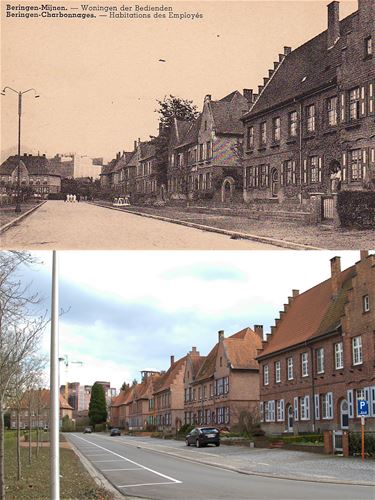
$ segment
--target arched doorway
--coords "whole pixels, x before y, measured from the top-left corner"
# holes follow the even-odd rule
[[[278,171],[276,168],[272,168],[271,173],[271,193],[272,197],[277,197],[279,188],[279,176]]]
[[[234,194],[235,186],[235,182],[233,178],[231,177],[226,177],[223,181],[221,189],[221,195],[222,203],[229,203],[232,201]]]
[[[341,429],[348,429],[349,425],[349,412],[348,403],[346,399],[343,399],[340,404],[340,423]]]
[[[293,426],[294,420],[293,409],[292,405],[288,405],[287,410],[287,431],[289,432],[293,432]]]

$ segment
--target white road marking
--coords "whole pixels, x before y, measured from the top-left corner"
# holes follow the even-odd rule
[[[92,463],[96,463],[109,462],[119,462],[123,460],[117,459],[111,459],[109,460],[92,460]]]
[[[129,459],[119,454],[112,451],[101,446],[91,442],[79,436],[73,436],[76,437],[76,438],[95,446],[112,454],[122,459],[142,468],[151,472],[159,476],[169,480],[173,482],[174,483],[182,483],[182,481],[178,480],[149,468]]]
[[[177,482],[158,482],[154,483],[145,483],[139,484],[123,485],[119,485],[115,487],[119,488],[126,488],[143,486],[156,485],[177,484],[175,483]],[[181,481],[176,481],[179,483],[181,483]]]
[[[138,467],[136,468],[128,468],[112,469],[101,469],[101,472],[105,472],[120,471],[127,471],[138,470],[142,470],[142,469]]]
[[[271,464],[259,462],[255,462],[259,465],[263,465],[268,466]]]

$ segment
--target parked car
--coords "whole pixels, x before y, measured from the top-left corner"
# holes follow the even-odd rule
[[[120,429],[116,428],[112,428],[110,434],[110,436],[120,436],[121,434],[121,433]]]
[[[113,206],[116,207],[130,206],[129,197],[125,196],[127,197],[123,197],[115,198],[114,197]]]
[[[190,445],[195,443],[196,447],[200,447],[205,446],[209,444],[215,444],[215,446],[220,446],[220,432],[217,428],[211,427],[195,427],[186,437],[186,446],[190,446]]]
[[[92,433],[92,428],[90,427],[85,427],[83,433]]]

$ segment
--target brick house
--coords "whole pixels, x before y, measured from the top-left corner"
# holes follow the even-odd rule
[[[257,413],[259,398],[259,370],[258,363],[255,358],[262,343],[263,328],[257,324],[254,329],[246,328],[227,338],[224,337],[224,331],[218,331],[218,341],[206,357],[201,357],[194,347],[188,355],[184,378],[184,424],[214,424],[229,428],[238,423],[241,412]]]
[[[110,407],[109,420],[112,427],[117,427],[124,428],[128,426],[129,416],[129,406],[133,398],[133,386],[123,391],[120,391],[119,395],[113,398]]]
[[[43,389],[39,391],[34,390],[25,392],[20,402],[19,409],[19,414],[20,428],[23,429],[29,428],[31,421],[31,428],[49,428],[50,404],[50,391],[46,389]],[[73,416],[73,409],[60,393],[60,425],[63,418],[67,415],[71,420]],[[18,412],[16,408],[11,408],[11,429],[17,429],[17,414]]]
[[[160,430],[176,431],[180,428],[183,422],[184,406],[184,396],[183,379],[185,371],[186,360],[186,356],[175,361],[173,356],[171,356],[170,365],[169,369],[161,375],[160,379],[156,382],[153,397],[150,403],[153,411],[153,418],[149,422],[153,424]]]
[[[359,430],[360,420],[357,415],[357,401],[364,398],[369,402],[370,415],[366,420],[366,430],[375,430],[375,374],[374,370],[375,298],[375,257],[362,250],[360,261],[341,272],[339,256],[331,259],[331,277],[300,295],[296,289],[292,294],[263,345],[258,356],[261,376],[260,393],[260,405],[262,426],[267,433],[293,432],[294,433],[344,429]]]
[[[21,188],[30,188],[35,193],[39,194],[43,197],[47,197],[48,193],[57,193],[61,191],[61,175],[51,164],[45,155],[33,155],[25,153],[21,158],[20,163],[17,155],[8,157],[9,158],[0,165],[0,186],[1,192],[7,192],[16,190],[18,179],[18,168],[20,164],[20,184]]]
[[[293,51],[287,46],[260,87],[258,96],[250,110],[242,119],[245,127],[244,142],[244,201],[250,203],[262,199],[306,203],[314,196],[330,193],[338,189],[353,190],[365,187],[374,189],[375,171],[375,61],[373,54],[375,15],[372,0],[359,0],[358,11],[339,21],[339,2],[331,2],[328,6],[328,26],[326,30]],[[335,173],[339,176],[335,186],[332,177]]]

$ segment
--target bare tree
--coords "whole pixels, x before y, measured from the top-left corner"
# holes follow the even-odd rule
[[[37,294],[31,292],[29,285],[24,285],[20,276],[21,266],[31,264],[36,261],[30,254],[23,252],[0,252],[0,500],[5,499],[4,468],[4,414],[5,408],[9,407],[9,403],[12,396],[12,387],[22,379],[23,365],[38,352],[40,340],[47,322],[45,315],[37,315],[36,306],[41,302]]]

